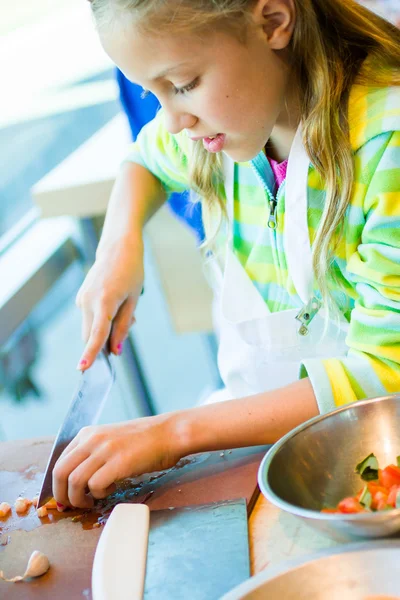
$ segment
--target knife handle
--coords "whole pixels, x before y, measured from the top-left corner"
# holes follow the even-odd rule
[[[93,600],[142,600],[143,596],[146,567],[149,525],[149,507],[144,504],[118,504],[112,512],[100,537],[95,554],[92,572],[92,590]]]

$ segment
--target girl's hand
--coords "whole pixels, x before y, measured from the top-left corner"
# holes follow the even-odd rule
[[[89,508],[93,506],[93,498],[97,499],[104,498],[115,490],[115,482],[131,476],[138,476],[144,473],[164,470],[175,465],[181,457],[179,450],[179,438],[173,426],[174,420],[173,415],[164,415],[142,418],[130,422],[110,425],[85,427],[68,446],[58,460],[53,471],[53,493],[56,500],[65,507],[70,506],[82,508]]]
[[[122,351],[122,344],[127,335],[130,327],[134,321],[134,313],[138,299],[143,287],[144,272],[143,261],[143,241],[136,237],[135,243],[118,244],[116,249],[104,247],[86,277],[78,293],[76,302],[82,311],[82,335],[86,345],[77,369],[86,370],[91,366],[97,355],[109,339],[109,350],[118,356]]]

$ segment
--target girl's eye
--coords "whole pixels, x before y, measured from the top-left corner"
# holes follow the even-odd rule
[[[185,86],[180,88],[175,87],[174,89],[176,94],[184,94],[192,90],[197,87],[199,82],[199,78],[197,78],[192,81],[192,82]]]

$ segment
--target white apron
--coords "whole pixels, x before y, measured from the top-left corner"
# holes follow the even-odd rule
[[[219,342],[218,363],[220,373],[226,389],[213,394],[207,402],[241,397],[275,389],[293,382],[299,378],[300,361],[307,358],[320,358],[344,355],[347,351],[345,340],[348,325],[344,318],[339,322],[330,321],[326,329],[323,309],[318,311],[319,303],[313,296],[313,277],[311,251],[307,218],[307,200],[309,159],[303,146],[300,127],[292,144],[288,163],[285,198],[284,246],[290,275],[303,304],[297,308],[271,313],[257,289],[233,252],[234,162],[224,154],[225,187],[227,198],[227,210],[229,218],[229,230],[224,269],[220,267],[216,259],[209,262],[216,303]]]

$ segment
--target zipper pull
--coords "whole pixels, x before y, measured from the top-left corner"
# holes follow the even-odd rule
[[[277,203],[275,199],[269,201],[269,216],[267,224],[270,229],[276,229],[277,224],[276,215],[276,211]]]

